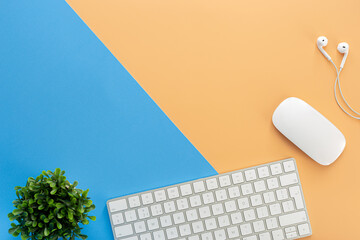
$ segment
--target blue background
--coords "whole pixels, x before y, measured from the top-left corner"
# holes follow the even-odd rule
[[[97,207],[93,214],[97,216],[97,221],[85,226],[84,233],[89,235],[89,239],[113,239],[106,209],[106,200],[123,195],[216,174],[216,172],[174,125],[68,5],[65,1],[45,0],[24,1],[0,0],[0,171],[0,239],[13,239],[7,232],[11,222],[7,219],[7,213],[12,211],[12,201],[15,197],[14,186],[24,185],[28,177],[39,175],[42,170],[54,170],[57,166],[67,171],[66,175],[70,181],[79,180],[79,188],[90,189],[89,195],[94,201]]]

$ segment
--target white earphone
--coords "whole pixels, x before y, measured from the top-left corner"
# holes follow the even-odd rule
[[[335,68],[337,75],[334,86],[334,91],[335,99],[338,105],[345,113],[351,117],[356,119],[360,119],[360,113],[354,110],[348,103],[343,95],[341,88],[340,81],[340,74],[343,68],[347,58],[349,51],[349,44],[345,42],[339,43],[337,49],[341,54],[344,54],[339,70],[338,69],[335,64],[332,60],[330,56],[323,48],[323,47],[327,46],[328,42],[328,41],[327,37],[321,36],[317,39],[317,46],[318,48],[325,57],[332,63]],[[359,116],[355,116],[347,112],[341,105],[338,100],[337,93],[337,84],[339,87],[339,91],[342,98],[347,106],[351,109],[353,113],[359,115]]]

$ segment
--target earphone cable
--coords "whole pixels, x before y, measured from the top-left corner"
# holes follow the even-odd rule
[[[359,113],[352,108],[350,106],[347,102],[344,96],[343,95],[340,84],[340,74],[342,70],[342,68],[341,67],[339,71],[338,69],[333,61],[331,60],[330,62],[332,63],[336,71],[337,75],[337,77],[335,81],[334,87],[334,91],[335,99],[339,107],[348,115],[353,118],[358,119],[360,120],[360,117],[354,116],[346,111],[341,105],[339,101],[338,100],[336,89],[337,89],[337,83],[339,86],[339,90],[342,98],[347,106],[355,113],[359,115],[360,115],[360,113]]]

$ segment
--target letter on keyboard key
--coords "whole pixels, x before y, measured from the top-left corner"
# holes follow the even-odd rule
[[[303,222],[305,222],[307,219],[305,211],[299,211],[301,212],[297,212],[289,214],[279,216],[280,225],[283,227],[286,226],[288,226]]]
[[[131,224],[127,224],[129,225],[126,225],[115,227],[115,233],[116,237],[125,237],[133,234],[133,230]]]
[[[127,204],[125,199],[122,199],[118,200],[109,202],[109,207],[111,212],[121,211],[127,209]]]
[[[296,173],[292,173],[288,174],[280,176],[280,180],[281,186],[287,186],[289,185],[298,183],[298,179]]]

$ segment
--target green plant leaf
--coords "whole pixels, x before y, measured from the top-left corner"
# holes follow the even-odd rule
[[[92,220],[92,221],[96,221],[96,216],[88,216],[88,218]]]
[[[14,216],[18,215],[24,212],[22,211],[24,210],[18,209],[14,209],[12,213],[13,213]]]

